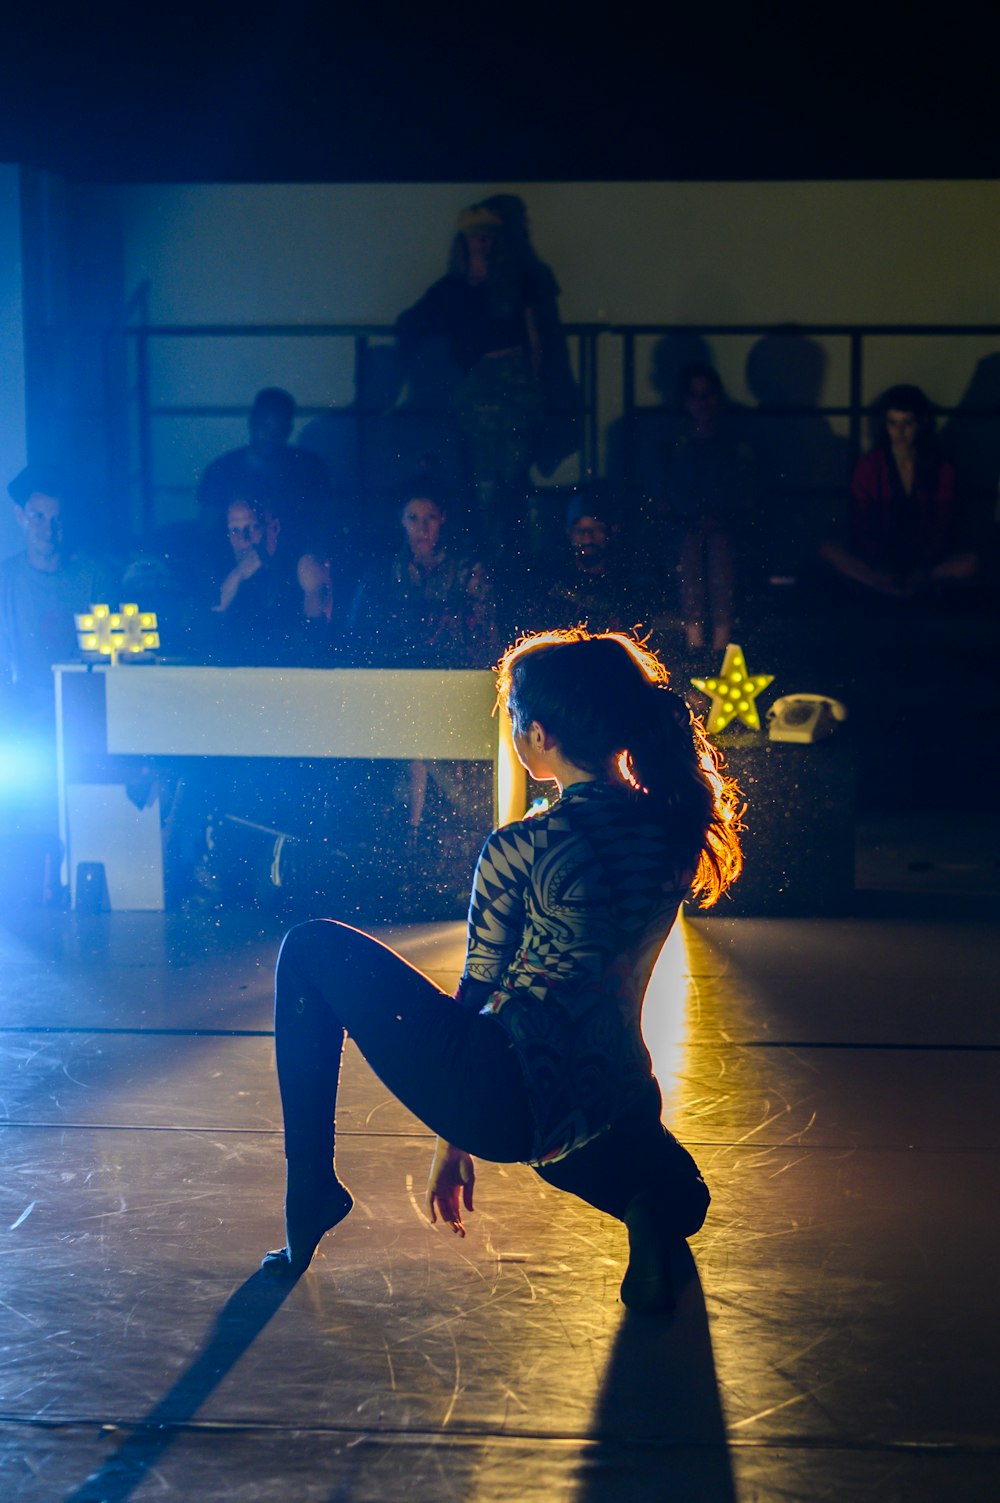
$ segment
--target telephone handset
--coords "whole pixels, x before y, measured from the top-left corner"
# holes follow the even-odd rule
[[[767,714],[768,738],[774,741],[812,743],[831,733],[837,723],[846,720],[848,712],[843,704],[832,697],[811,693],[798,693],[780,697],[770,708]]]

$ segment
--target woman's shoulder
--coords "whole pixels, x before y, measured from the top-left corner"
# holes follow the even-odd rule
[[[954,463],[948,458],[935,452],[932,456],[932,473],[934,477],[936,492],[950,495],[954,492],[957,482],[957,472]]]
[[[488,891],[512,886],[527,877],[533,864],[538,826],[535,818],[524,818],[496,827],[485,839],[477,866],[477,884]]]
[[[852,487],[856,490],[870,490],[887,482],[889,473],[887,452],[883,446],[879,445],[859,457],[855,463],[852,475]]]

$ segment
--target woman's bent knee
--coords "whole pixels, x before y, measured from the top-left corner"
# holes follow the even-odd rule
[[[365,938],[361,933],[338,921],[324,918],[307,920],[295,926],[286,933],[279,950],[278,963],[279,968],[295,963],[301,965],[308,960],[315,961],[322,956],[321,964],[328,964],[331,954],[341,954],[350,948],[352,941]]]

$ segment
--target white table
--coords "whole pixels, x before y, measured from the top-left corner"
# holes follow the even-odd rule
[[[138,810],[126,797],[127,758],[186,757],[323,758],[492,760],[495,768],[495,813],[499,824],[520,816],[525,804],[525,777],[513,751],[509,719],[504,711],[494,717],[495,681],[490,671],[221,668],[151,665],[72,664],[54,668],[55,681],[60,828],[64,849],[64,874],[74,902],[77,867],[84,862],[103,863],[112,908],[163,909],[164,900],[159,803]]]

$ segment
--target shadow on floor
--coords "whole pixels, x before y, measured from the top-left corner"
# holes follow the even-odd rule
[[[124,1503],[142,1482],[281,1307],[294,1285],[281,1282],[259,1270],[237,1289],[222,1308],[199,1354],[149,1413],[136,1424],[121,1428],[119,1443],[103,1465],[66,1498],[66,1503]]]
[[[736,1498],[703,1293],[691,1253],[685,1243],[673,1267],[678,1306],[672,1317],[625,1314],[614,1342],[594,1410],[591,1427],[593,1442],[582,1458],[575,1503],[612,1503],[627,1497],[630,1503],[713,1503],[735,1503]]]

